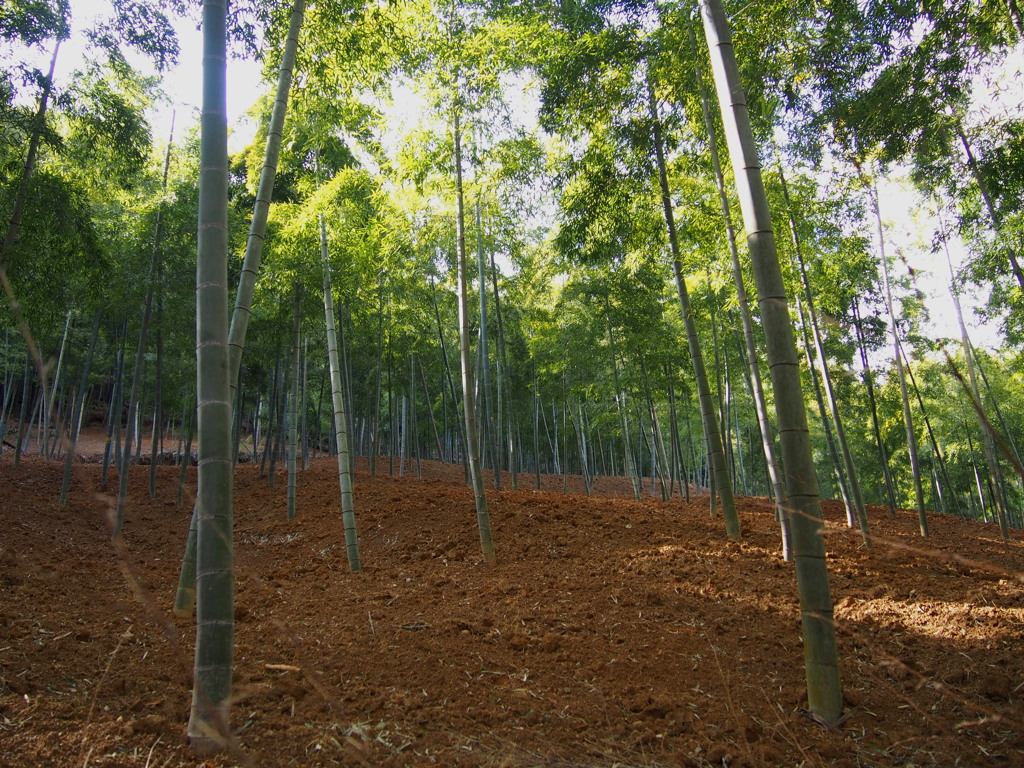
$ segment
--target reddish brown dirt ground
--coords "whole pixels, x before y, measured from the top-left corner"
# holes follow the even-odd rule
[[[801,646],[793,569],[780,558],[770,506],[763,498],[740,498],[744,542],[728,543],[720,519],[709,519],[707,499],[635,502],[611,479],[599,486],[603,495],[562,494],[560,478],[548,478],[549,490],[489,491],[498,566],[481,564],[472,498],[458,467],[426,462],[422,481],[406,466],[406,478],[371,477],[361,465],[355,490],[364,572],[349,573],[345,557],[335,462],[321,458],[299,476],[299,519],[286,520],[284,474],[272,490],[251,465],[239,465],[236,486],[236,670],[232,725],[238,737],[234,754],[200,761],[182,739],[189,706],[193,623],[170,612],[196,478],[190,473],[184,510],[176,507],[177,468],[159,467],[157,498],[149,499],[146,467],[132,468],[132,495],[121,548],[112,545],[106,524],[116,483],[101,491],[97,464],[79,466],[67,508],[57,508],[61,465],[30,458],[16,467],[7,449],[0,462],[0,767],[89,766],[549,766],[1024,766],[1024,656],[1024,536],[1002,544],[995,527],[934,515],[930,540],[917,537],[914,514],[869,510],[877,545],[869,551],[846,529],[839,504],[825,503],[847,719],[832,731],[806,717]]]

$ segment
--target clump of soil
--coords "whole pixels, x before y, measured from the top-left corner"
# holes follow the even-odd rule
[[[348,572],[335,461],[321,458],[299,476],[298,520],[286,520],[284,474],[271,489],[254,464],[238,466],[235,495],[236,610],[235,753],[203,762],[206,766],[748,766],[1023,766],[1024,545],[1019,532],[1005,545],[994,526],[934,515],[930,539],[919,538],[914,514],[869,510],[876,546],[866,551],[836,503],[825,503],[847,720],[830,730],[806,714],[800,629],[793,569],[781,559],[771,505],[761,497],[739,499],[744,542],[731,544],[703,498],[634,501],[624,480],[602,479],[595,496],[561,492],[562,478],[545,478],[545,491],[533,491],[534,476],[520,475],[520,490],[488,491],[499,565],[481,564],[473,504],[461,467],[425,462],[421,480],[407,463],[404,478],[389,477],[384,459],[375,479],[360,465],[355,491],[364,572]],[[189,710],[193,622],[172,617],[171,607],[195,486],[190,472],[183,509],[176,506],[178,469],[158,466],[156,499],[148,497],[148,467],[133,468],[124,541],[112,545],[107,527],[117,481],[100,490],[98,465],[78,466],[68,506],[57,508],[61,465],[27,458],[15,468],[8,450],[0,459],[0,588],[0,766],[180,766],[200,764],[182,737]]]

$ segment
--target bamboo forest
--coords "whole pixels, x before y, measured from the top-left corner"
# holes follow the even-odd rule
[[[1016,0],[233,0],[1,0],[0,5],[0,678],[0,767],[342,766],[536,768],[1002,767],[1024,766],[1024,127],[1024,16]]]

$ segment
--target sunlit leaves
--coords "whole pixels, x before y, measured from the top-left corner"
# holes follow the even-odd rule
[[[964,1],[924,4],[875,1],[863,4],[845,0],[832,0],[823,21],[820,44],[815,49],[813,61],[817,90],[824,107],[816,124],[821,129],[832,123],[841,146],[861,156],[875,147],[881,147],[884,161],[902,160],[914,156],[919,167],[927,166],[935,157],[949,158],[946,115],[965,106],[971,94],[972,77],[1017,37],[1008,15],[993,13],[993,6]]]
[[[158,71],[163,71],[176,63],[179,51],[178,42],[172,25],[161,4],[153,0],[142,2],[138,0],[114,0],[114,27],[121,41],[126,45],[150,58]]]
[[[558,183],[561,188],[559,226],[554,241],[560,255],[572,262],[606,264],[624,259],[636,246],[637,226],[637,203],[644,200],[648,185],[637,181],[634,175],[618,164],[614,147],[595,138],[579,159],[567,157]],[[647,208],[653,208],[653,202],[647,197]]]
[[[151,98],[147,92],[152,83],[136,79],[118,78],[103,72],[94,71],[80,74],[69,88],[63,99],[68,128],[65,138],[68,153],[79,155],[91,153],[103,156],[106,174],[115,174],[124,186],[130,184],[132,176],[140,172],[148,157],[150,142],[149,126],[142,111]]]
[[[70,15],[70,6],[68,0],[6,0],[0,7],[0,37],[9,41],[16,40],[29,45],[39,44],[52,39],[64,39],[69,35]]]

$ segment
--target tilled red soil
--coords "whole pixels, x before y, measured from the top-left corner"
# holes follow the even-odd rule
[[[16,468],[7,450],[0,462],[0,767],[45,766],[495,766],[1024,766],[1024,657],[1024,539],[1002,544],[995,527],[934,515],[930,540],[919,538],[914,514],[869,510],[876,543],[869,551],[846,529],[840,505],[826,502],[829,553],[848,719],[831,731],[806,716],[800,634],[793,569],[781,559],[770,504],[759,498],[740,498],[744,543],[728,543],[721,520],[709,518],[707,499],[633,502],[623,481],[603,479],[597,496],[561,493],[561,478],[546,478],[547,491],[488,491],[499,565],[482,566],[473,503],[460,467],[425,462],[422,481],[406,465],[406,477],[369,476],[364,464],[357,475],[356,504],[364,572],[352,574],[347,568],[335,461],[322,458],[299,475],[299,519],[286,520],[284,474],[272,490],[252,465],[239,465],[236,484],[236,751],[200,762],[182,739],[189,706],[193,622],[174,618],[170,611],[195,485],[191,473],[183,510],[176,507],[177,468],[159,467],[157,498],[149,499],[146,467],[134,468],[123,545],[115,548],[106,529],[117,478],[102,492],[97,464],[79,466],[67,508],[57,508],[61,465],[27,458]]]

